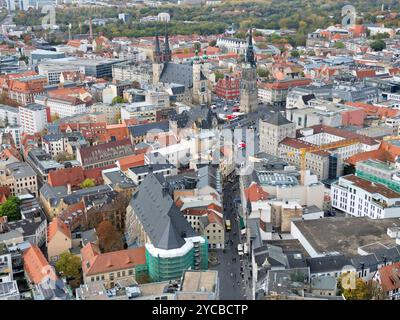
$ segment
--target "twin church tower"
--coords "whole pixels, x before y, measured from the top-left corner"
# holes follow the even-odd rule
[[[167,27],[165,29],[164,47],[161,50],[159,35],[157,34],[155,38],[154,60],[153,67],[153,84],[157,84],[160,82],[173,82],[185,85],[186,89],[190,91],[192,104],[211,104],[211,92],[208,79],[209,73],[209,64],[207,55],[205,49],[201,59],[197,50],[192,66],[172,62],[172,52],[169,45],[169,39]],[[244,62],[242,66],[242,77],[240,87],[240,111],[246,113],[253,112],[257,110],[258,103],[257,78],[256,64],[252,36],[251,28],[249,34],[247,41],[247,48]]]

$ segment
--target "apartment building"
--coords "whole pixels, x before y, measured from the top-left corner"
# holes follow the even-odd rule
[[[352,216],[361,217],[366,216],[373,219],[380,219],[400,217],[400,193],[394,191],[381,184],[372,182],[356,176],[354,175],[347,175],[342,177],[331,186],[331,202],[332,208],[342,211]]]
[[[8,86],[8,90],[9,98],[16,101],[20,104],[24,106],[34,102],[36,96],[42,94],[44,91],[44,87],[47,83],[47,78],[43,76],[37,75],[32,76],[10,80]]]
[[[36,174],[29,164],[22,162],[16,162],[9,164],[7,164],[4,170],[0,170],[0,179],[1,185],[10,187],[11,195],[16,196],[23,194],[25,190],[28,190],[36,196],[38,195],[37,178]]]
[[[5,105],[0,104],[0,122],[5,126],[15,126],[19,125],[20,121],[19,116],[19,109],[11,106]]]
[[[273,155],[278,156],[278,147],[280,142],[287,137],[292,138],[296,137],[296,125],[288,120],[279,112],[274,112],[264,118],[259,120],[260,146],[260,151]]]
[[[43,95],[35,97],[35,103],[49,108],[51,114],[59,117],[60,118],[68,117],[88,112],[85,102],[78,98],[74,97],[64,96],[52,97],[42,96]]]
[[[147,273],[145,248],[141,247],[104,253],[101,253],[97,245],[89,242],[81,249],[82,263],[83,277],[85,285],[91,282],[101,281],[107,289],[112,288],[120,282],[131,285],[135,283],[137,277]]]
[[[19,107],[20,123],[25,133],[32,134],[39,133],[46,127],[47,123],[51,121],[50,114],[50,109],[40,104],[33,103],[28,105]]]

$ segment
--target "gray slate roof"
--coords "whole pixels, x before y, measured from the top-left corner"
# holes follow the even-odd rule
[[[191,88],[193,85],[193,66],[189,64],[182,64],[169,62],[164,64],[164,67],[160,77],[160,82],[165,83],[175,83],[183,85],[187,88]]]
[[[137,191],[133,196],[130,204],[141,223],[152,244],[157,248],[167,250],[176,249],[182,247],[185,243],[184,238],[194,237],[196,234],[189,223],[176,206],[171,196],[171,189],[162,174],[155,174],[151,172],[144,180]]]

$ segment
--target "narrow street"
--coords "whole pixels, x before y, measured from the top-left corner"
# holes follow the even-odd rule
[[[219,263],[218,265],[210,267],[209,269],[218,270],[220,279],[220,298],[224,300],[230,299],[235,300],[240,300],[247,299],[246,295],[245,285],[241,273],[242,263],[238,254],[237,247],[240,242],[240,228],[237,209],[234,203],[235,198],[239,197],[239,190],[238,179],[236,176],[233,184],[228,182],[224,187],[224,193],[223,197],[224,203],[224,211],[225,219],[231,220],[231,231],[225,233],[225,241],[226,245],[225,250],[215,250]]]

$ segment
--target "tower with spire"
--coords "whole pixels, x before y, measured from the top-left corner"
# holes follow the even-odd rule
[[[242,66],[242,75],[240,87],[240,111],[246,113],[250,113],[256,111],[258,106],[258,99],[257,78],[256,63],[253,44],[252,33],[252,29],[249,29],[249,35],[247,41],[247,45],[245,57],[245,60]]]
[[[208,87],[208,79],[206,75],[208,71],[208,58],[206,53],[206,49],[204,49],[203,55],[201,59],[200,58],[198,49],[195,51],[195,55],[193,63],[193,81],[192,102],[195,104],[205,104],[207,105],[211,103],[211,91]]]
[[[172,58],[172,53],[170,49],[169,42],[169,38],[167,24],[165,24],[165,30],[164,47],[165,48],[161,49],[159,36],[157,31],[155,41],[155,48],[153,54],[153,83],[156,84],[159,82],[161,74],[164,68],[165,64],[166,63],[171,62]]]

